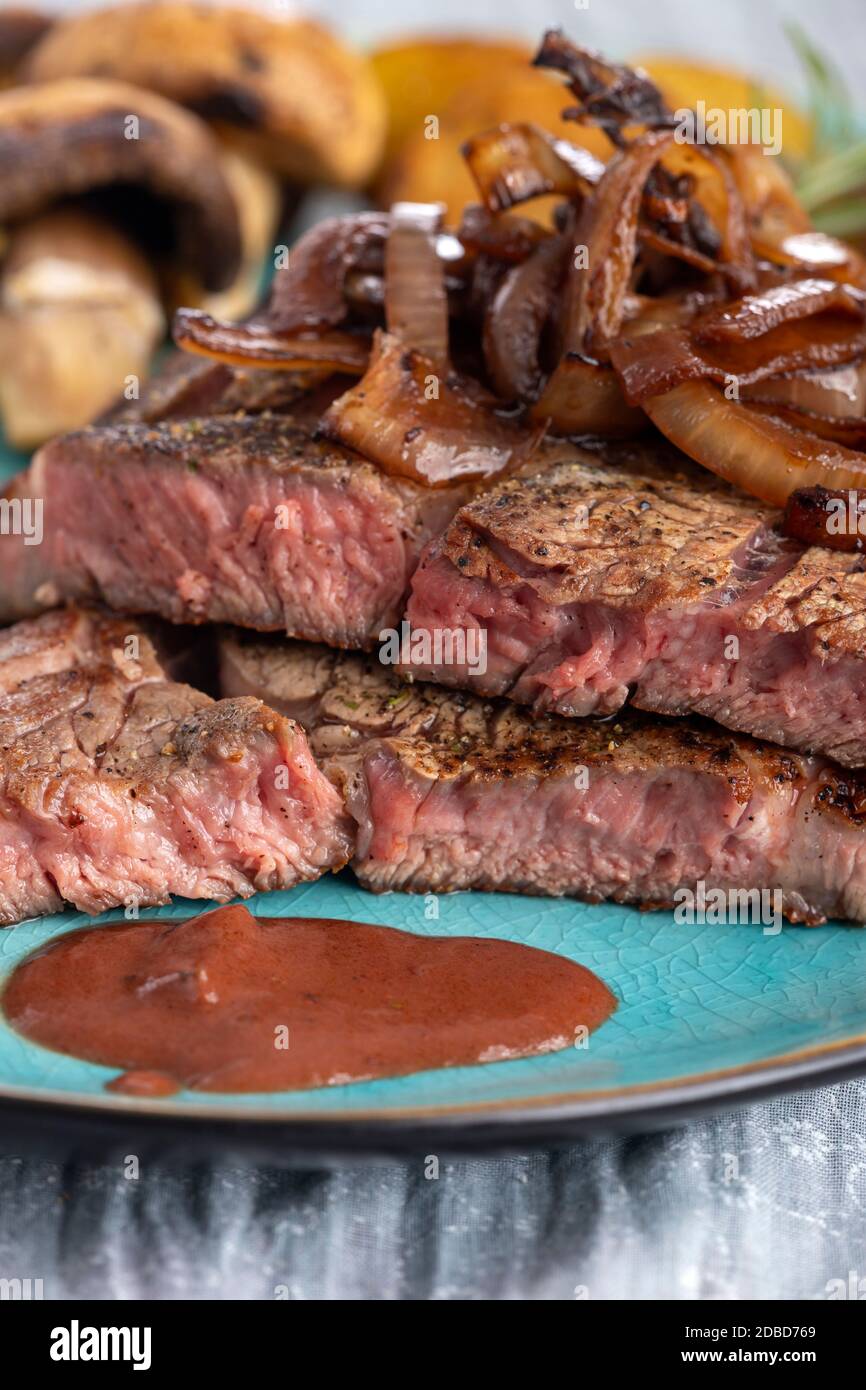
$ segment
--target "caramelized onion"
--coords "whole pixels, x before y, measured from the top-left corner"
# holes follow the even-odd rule
[[[858,359],[866,349],[866,297],[856,289],[830,281],[810,279],[780,285],[698,314],[690,325],[650,334],[627,330],[609,348],[611,360],[619,375],[627,398],[632,405],[665,392],[684,381],[705,378],[744,387],[777,376],[816,367],[832,367]]]
[[[266,306],[243,324],[224,322],[197,310],[179,309],[174,322],[175,341],[183,349],[232,364],[253,365],[281,370],[304,370],[310,367],[356,374],[364,371],[370,344],[365,338],[337,329],[349,316],[351,301],[346,287],[350,275],[381,273],[388,222],[382,213],[368,213],[326,220],[304,235],[291,250],[288,265],[276,271]]]
[[[674,143],[666,152],[664,163],[657,164],[649,175],[644,191],[638,237],[642,247],[656,251],[708,274],[723,270],[731,288],[738,293],[753,286],[755,277],[751,245],[745,232],[743,208],[736,189],[724,165],[712,150]]]
[[[634,406],[685,381],[705,378],[740,388],[778,375],[821,366],[830,367],[855,360],[866,352],[866,324],[833,311],[802,322],[784,323],[759,337],[742,341],[701,343],[694,328],[673,329],[634,336],[627,332],[609,346],[610,357],[622,383],[627,400]]]
[[[832,309],[862,321],[866,315],[866,296],[855,288],[828,280],[804,279],[776,286],[710,311],[697,320],[694,329],[696,338],[702,343],[723,342],[742,342],[762,336],[783,324],[798,321]]]
[[[349,309],[368,311],[374,310],[379,311],[383,308],[385,300],[384,280],[382,276],[360,271],[352,271],[347,275],[344,287],[344,293]]]
[[[754,252],[750,232],[746,207],[730,166],[724,154],[705,148],[702,152],[705,158],[717,172],[724,199],[724,214],[714,218],[714,222],[722,228],[722,244],[719,268],[724,272],[731,291],[740,294],[755,287],[757,278]]]
[[[365,371],[370,351],[369,337],[335,329],[324,333],[301,333],[293,335],[276,333],[265,323],[230,324],[217,320],[202,311],[181,308],[175,315],[173,333],[176,344],[186,351],[209,357],[227,364],[293,371],[316,369],[359,375]]]
[[[586,150],[550,136],[532,124],[510,123],[489,130],[465,143],[462,149],[488,212],[501,212],[542,195],[555,194],[574,199],[587,199],[605,174],[605,166]],[[728,170],[711,151],[701,150],[699,158],[710,163],[723,194],[719,202],[724,232],[720,242],[698,201],[682,192],[670,192],[677,180],[658,172],[641,194],[642,208],[637,236],[642,244],[709,274],[720,268],[729,276],[732,286],[740,293],[754,282],[753,258],[742,203]],[[497,246],[480,243],[471,226],[461,229],[461,239],[497,255]]]
[[[551,234],[540,223],[518,215],[494,215],[483,204],[469,204],[464,209],[457,237],[466,250],[484,255],[511,264],[521,263],[543,242],[549,239]]]
[[[510,268],[501,281],[485,314],[483,340],[486,365],[496,391],[505,400],[530,400],[536,396],[541,380],[539,354],[542,331],[550,314],[556,290],[562,279],[568,247],[563,237],[543,241],[524,263]]]
[[[307,232],[290,251],[287,266],[276,271],[267,305],[253,322],[264,322],[276,333],[291,333],[310,328],[333,327],[343,322],[348,312],[344,291],[346,277],[351,270],[381,270],[381,258],[388,227],[387,219],[380,213],[364,213],[351,216],[327,219]]]
[[[566,74],[570,88],[580,105],[565,112],[567,118],[601,125],[613,141],[621,138],[622,127],[630,125],[655,126],[670,126],[673,121],[659,90],[642,70],[610,63],[591,50],[578,47],[569,41],[560,30],[550,30],[545,34],[533,64],[555,70]]]
[[[684,329],[676,328],[632,335],[629,331],[609,345],[610,360],[618,375],[626,400],[633,406],[639,405],[649,398],[663,394],[685,381],[714,375],[723,380],[724,372],[716,373],[706,359],[694,350],[689,333]]]
[[[641,243],[709,274],[720,264],[733,288],[741,292],[754,284],[753,256],[741,196],[728,168],[712,149],[680,146],[679,164],[689,165],[701,161],[712,168],[722,194],[719,217],[708,220],[702,201],[691,196],[692,172],[678,178],[676,171],[658,169],[651,175],[643,199],[643,212],[639,234]],[[564,73],[580,105],[563,112],[566,118],[601,126],[614,144],[623,147],[626,128],[669,129],[677,123],[656,85],[640,70],[607,62],[594,52],[574,46],[557,30],[546,34],[534,63]],[[724,228],[719,247],[717,228]]]
[[[538,446],[543,430],[529,431],[515,420],[496,412],[496,400],[473,382],[453,374],[440,378],[431,362],[390,335],[378,333],[369,368],[363,380],[333,403],[321,421],[321,432],[369,458],[388,473],[430,487],[489,479],[528,461]]]
[[[548,424],[555,433],[562,435],[593,434],[615,438],[632,436],[647,427],[644,412],[628,407],[617,377],[610,367],[574,354],[566,354],[560,361],[530,413],[533,419]]]
[[[854,489],[830,490],[821,486],[794,490],[786,502],[781,528],[784,533],[809,545],[818,545],[831,549],[849,552],[863,551],[866,534],[866,492]]]
[[[322,428],[396,476],[435,487],[490,478],[523,463],[547,426],[562,434],[628,435],[644,427],[645,413],[675,444],[709,468],[766,500],[781,502],[798,485],[857,486],[866,475],[866,431],[866,266],[856,252],[814,230],[782,168],[759,147],[713,149],[676,143],[673,118],[649,78],[547,34],[536,63],[565,73],[579,106],[565,114],[603,127],[615,148],[606,167],[587,151],[525,122],[502,125],[468,141],[463,150],[484,203],[466,210],[458,237],[442,233],[440,205],[397,204],[390,218],[378,213],[328,220],[301,239],[276,277],[266,308],[243,325],[222,323],[199,311],[181,310],[175,320],[180,346],[225,362],[296,372],[364,376],[329,408]],[[553,233],[507,211],[530,199],[551,194],[562,197]],[[473,379],[449,369],[449,317],[460,365],[492,383],[500,402]],[[502,409],[502,400],[526,406],[537,430]],[[860,376],[848,404],[838,374],[843,367]],[[388,331],[369,340],[384,313]],[[561,358],[545,381],[553,351]]]
[[[741,143],[735,143],[725,148],[725,157],[744,204],[748,208],[753,240],[765,249],[775,249],[785,238],[812,231],[812,225],[807,214],[798,201],[791,181],[779,160],[765,154],[763,146]]]
[[[821,232],[810,230],[805,232],[783,236],[776,244],[762,242],[757,233],[753,239],[756,251],[770,260],[799,272],[812,274],[817,273],[836,280],[849,282],[866,289],[866,262],[853,249],[837,239]]]
[[[769,379],[744,388],[742,395],[764,413],[774,413],[790,423],[827,439],[834,440],[856,450],[866,448],[866,361],[860,360],[834,369],[798,373]]]
[[[643,190],[650,172],[674,139],[672,131],[645,134],[615,154],[607,166],[601,182],[582,210],[576,233],[574,258],[569,277],[563,345],[565,350],[581,354],[616,336],[622,323],[625,298],[629,288],[635,255],[638,221]]]
[[[710,148],[676,144],[666,151],[663,164],[659,164],[651,171],[644,191],[638,237],[641,247],[681,262],[706,275],[723,274],[730,292],[740,295],[756,286],[757,274],[743,203],[727,165],[718,152]]]
[[[793,427],[774,417],[769,417],[740,402],[728,400],[716,387],[704,381],[687,381],[666,394],[646,400],[642,406],[661,432],[686,454],[722,478],[767,503],[782,506],[794,489],[821,484],[831,488],[866,487],[866,455]]]
[[[701,289],[655,297],[633,294],[627,294],[624,304],[623,336],[637,336],[663,329],[687,326],[701,313],[720,300],[720,293]]]
[[[713,274],[718,268],[716,261],[689,244],[675,241],[661,231],[649,225],[639,225],[638,236],[641,246],[678,260],[706,274]]]
[[[587,195],[603,176],[605,166],[585,149],[549,135],[533,123],[504,123],[465,142],[461,149],[484,203],[490,211],[499,212],[545,194],[557,194],[570,197]]]
[[[448,362],[448,307],[442,263],[437,254],[435,238],[442,225],[444,206],[440,204],[396,203],[391,210],[390,228],[385,255],[385,302],[387,327],[389,332],[428,358],[440,372]]]
[[[835,368],[791,374],[767,380],[753,386],[746,386],[742,394],[748,399],[770,404],[775,403],[813,414],[866,425],[866,360],[858,360]]]
[[[862,450],[866,447],[866,418],[848,418],[824,415],[776,402],[770,403],[752,399],[752,408],[758,413],[774,416],[802,430],[844,445],[849,449]]]
[[[779,159],[765,156],[761,147],[749,145],[733,145],[726,148],[725,154],[744,205],[748,210],[751,241],[756,255],[782,266],[866,287],[866,263],[858,253],[841,241],[815,230],[808,215],[798,200],[792,184]]]

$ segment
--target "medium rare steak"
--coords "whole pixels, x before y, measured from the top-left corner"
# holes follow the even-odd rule
[[[350,827],[337,793],[315,765],[302,730],[255,699],[214,700],[165,676],[150,640],[128,620],[66,609],[0,631],[0,925],[58,910],[68,903],[89,914],[120,906],[164,904],[172,894],[221,900],[289,886],[343,864],[351,853]]]
[[[529,477],[506,481],[465,504],[444,533],[429,546],[414,576],[407,615],[412,631],[453,633],[461,637],[410,668],[412,675],[572,716],[615,714],[628,700],[642,709],[669,714],[700,713],[722,724],[803,751],[825,753],[852,767],[866,764],[866,576],[863,557],[785,540],[778,529],[779,515],[705,477],[698,487],[687,477],[605,464],[579,453]],[[485,671],[473,674],[460,657],[468,633],[478,641],[480,629],[486,642]]]
[[[435,892],[465,889],[501,890],[653,905],[670,904],[681,890],[716,890],[773,903],[792,920],[814,923],[833,916],[866,922],[866,781],[817,757],[795,755],[698,721],[660,719],[630,711],[618,723],[532,717],[515,706],[422,684],[402,685],[372,657],[341,654],[310,646],[231,635],[221,642],[222,683],[226,694],[255,693],[306,725],[319,762],[343,792],[359,831],[353,869],[369,889]]]
[[[24,618],[59,602],[100,600],[121,611],[158,614],[174,622],[222,621],[355,647],[370,646],[382,628],[399,620],[411,574],[425,543],[442,528],[468,493],[464,487],[432,490],[392,477],[338,446],[316,442],[308,431],[286,417],[264,414],[93,427],[55,439],[37,454],[29,470],[12,483],[11,496],[44,500],[44,538],[38,546],[17,535],[0,536],[0,619]]]

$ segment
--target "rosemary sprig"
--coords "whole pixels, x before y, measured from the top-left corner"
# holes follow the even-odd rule
[[[812,211],[835,199],[849,195],[852,191],[859,190],[862,194],[866,180],[866,140],[860,140],[855,144],[808,165],[801,174],[797,190],[799,198],[808,211]]]
[[[827,154],[851,143],[856,137],[856,116],[850,92],[841,73],[832,61],[817,48],[802,28],[793,21],[785,24],[785,31],[800,60],[805,72],[815,135],[815,157],[820,159]]]
[[[835,65],[815,47],[804,31],[795,23],[788,23],[785,30],[805,69],[814,134],[813,156],[798,170],[797,195],[819,229],[831,235],[851,238],[866,235],[866,140],[858,135],[856,114],[849,89]]]

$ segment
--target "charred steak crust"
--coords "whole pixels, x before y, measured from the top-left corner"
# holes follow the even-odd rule
[[[59,610],[0,632],[0,925],[58,909],[68,902],[89,914],[132,903],[137,907],[165,903],[172,894],[221,899],[289,886],[344,864],[351,852],[350,826],[338,795],[317,769],[300,728],[253,697],[218,702],[165,676],[151,641],[131,620],[83,610]]]
[[[634,598],[643,608],[703,597],[705,589],[726,582],[733,573],[732,555],[771,514],[722,487],[710,486],[698,492],[682,477],[654,478],[578,460],[567,460],[537,475],[508,481],[466,503],[444,535],[441,552],[467,576],[481,576],[502,582],[525,577],[552,603],[592,596],[620,604]]]
[[[431,492],[408,481],[390,478],[349,451],[313,438],[309,430],[288,417],[263,412],[161,422],[108,424],[69,434],[47,444],[13,486],[15,496],[44,499],[44,540],[36,547],[11,534],[0,542],[0,618],[25,617],[61,601],[102,601],[121,611],[158,614],[174,622],[231,622],[261,630],[277,630],[345,646],[366,647],[401,616],[411,573],[426,542],[440,531],[469,492],[465,487]]]
[[[404,685],[372,655],[335,653],[307,644],[264,643],[250,635],[238,634],[222,638],[223,689],[239,690],[241,671],[249,673],[249,688],[267,689],[276,706],[294,710],[293,717],[310,725],[313,751],[335,749],[339,735],[350,749],[371,738],[404,739],[407,761],[439,778],[483,781],[517,777],[566,775],[587,764],[634,772],[657,766],[661,760],[723,778],[743,804],[751,793],[751,776],[732,739],[708,725],[673,723],[631,713],[624,723],[585,721],[575,722],[553,716],[534,718],[502,700],[483,701],[465,692],[448,692],[428,683]],[[793,760],[779,750],[766,749],[768,776],[793,776]],[[234,679],[227,673],[228,662],[234,662]]]
[[[736,890],[779,889],[784,913],[793,921],[818,922],[831,915],[866,921],[866,781],[822,759],[793,754],[695,719],[665,719],[630,710],[617,723],[534,716],[509,703],[419,683],[404,685],[374,657],[337,653],[315,646],[228,632],[220,640],[222,690],[231,694],[256,692],[307,727],[313,753],[342,792],[358,825],[358,847],[353,867],[366,888],[424,892],[481,888],[664,905],[702,878],[708,885]]]
[[[310,390],[310,380],[300,374],[238,368],[177,350],[169,356],[158,373],[146,383],[137,399],[119,401],[99,420],[97,424],[155,423],[176,419],[259,412],[270,410],[281,412],[297,406]]]
[[[710,480],[697,489],[690,479],[572,458],[560,460],[534,476],[508,480],[464,504],[442,536],[429,545],[414,575],[407,614],[412,629],[484,630],[487,643],[487,670],[478,676],[455,664],[412,668],[415,677],[469,688],[568,716],[615,713],[626,701],[662,714],[702,714],[728,727],[807,752],[822,752],[852,767],[866,763],[866,575],[862,556],[802,545],[781,535],[778,515]]]

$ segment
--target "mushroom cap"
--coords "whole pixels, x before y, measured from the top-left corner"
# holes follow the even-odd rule
[[[43,81],[77,74],[118,78],[155,90],[223,125],[252,154],[283,175],[301,181],[326,181],[348,186],[360,186],[373,172],[381,155],[386,125],[385,99],[371,65],[318,24],[289,16],[277,18],[239,7],[213,6],[177,0],[147,0],[60,20],[30,53],[23,70],[26,80]]]
[[[10,79],[25,55],[50,28],[54,17],[25,7],[11,6],[0,11],[0,82]]]
[[[114,185],[137,186],[170,206],[173,215],[174,253],[179,264],[193,268],[208,289],[220,290],[231,282],[241,265],[241,238],[238,211],[223,169],[219,148],[211,131],[198,117],[160,96],[125,83],[96,79],[71,79],[0,91],[0,224],[18,222],[63,199]]]

